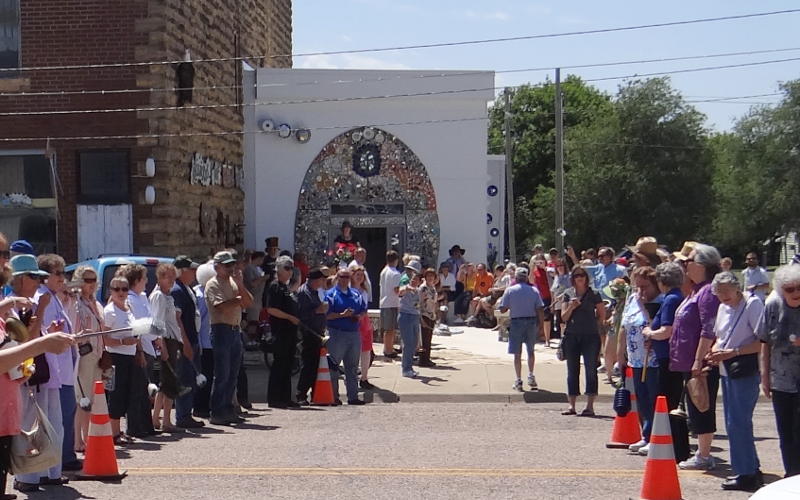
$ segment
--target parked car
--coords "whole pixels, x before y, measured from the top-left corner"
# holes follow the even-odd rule
[[[73,272],[81,265],[88,265],[95,269],[100,280],[97,295],[97,300],[102,304],[106,304],[110,294],[109,285],[111,280],[120,267],[127,264],[142,264],[147,270],[147,278],[146,293],[149,294],[156,285],[156,268],[161,263],[172,263],[175,259],[171,257],[159,257],[128,255],[101,255],[94,259],[87,260],[70,265],[65,268],[67,280],[71,281]]]

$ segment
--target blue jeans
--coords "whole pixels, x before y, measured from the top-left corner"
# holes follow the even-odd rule
[[[649,442],[653,424],[655,400],[658,394],[659,383],[657,367],[648,367],[645,373],[645,382],[641,380],[643,368],[633,368],[633,379],[639,415],[642,422],[642,434],[645,441]]]
[[[337,369],[331,370],[331,377],[334,399],[339,399],[339,368],[340,363],[344,362],[345,380],[345,384],[348,402],[358,399],[358,377],[357,372],[360,359],[360,344],[361,340],[359,331],[348,331],[329,328],[329,338],[327,346],[332,363]]]
[[[192,388],[192,390],[183,396],[176,398],[175,402],[176,418],[176,422],[186,421],[191,419],[191,415],[193,406],[194,394],[196,391],[196,374],[201,372],[196,368],[200,352],[199,345],[192,345],[194,356],[193,360],[190,360],[181,354],[177,363],[177,369],[179,381],[181,386]]]
[[[403,344],[402,360],[401,364],[403,373],[413,370],[413,357],[417,347],[417,340],[420,334],[421,330],[420,316],[418,315],[400,312],[398,316],[398,324]]]
[[[78,460],[74,450],[74,427],[76,408],[77,406],[75,396],[75,391],[73,386],[62,385],[59,391],[61,409],[64,435],[62,445],[62,463],[67,464],[75,462]]]
[[[242,358],[242,348],[240,328],[225,324],[212,324],[211,329],[211,337],[214,354],[214,378],[211,393],[211,417],[226,418],[234,416],[233,398],[235,391],[238,374]]]
[[[579,379],[580,375],[580,360],[582,356],[584,362],[586,383],[585,395],[598,395],[598,381],[597,372],[598,356],[600,349],[600,337],[596,334],[577,334],[573,332],[565,335],[562,341],[562,347],[567,366],[567,383],[569,396],[576,396],[580,395]]]
[[[730,446],[731,467],[735,474],[747,475],[755,473],[759,469],[760,465],[754,441],[752,418],[759,394],[760,380],[760,374],[757,373],[749,377],[733,378],[726,376],[721,377],[725,423]]]

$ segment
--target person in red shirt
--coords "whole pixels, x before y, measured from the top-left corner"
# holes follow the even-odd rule
[[[552,283],[552,279],[547,270],[547,265],[544,256],[537,256],[534,260],[534,268],[532,271],[531,281],[538,289],[544,305],[544,338],[545,344],[548,348],[550,344],[550,338],[552,315],[550,308],[552,301],[552,295],[550,289]]]
[[[305,253],[301,252],[295,252],[293,256],[293,260],[294,266],[300,273],[300,282],[305,284],[309,271],[309,266],[307,263],[307,257]]]

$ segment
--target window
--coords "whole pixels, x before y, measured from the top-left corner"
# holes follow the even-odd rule
[[[0,229],[9,240],[26,239],[32,244],[38,253],[50,253],[56,251],[56,202],[52,185],[52,178],[49,161],[42,152],[12,151],[0,151]]]
[[[20,65],[20,0],[0,0],[0,68],[18,68]],[[0,77],[5,76],[16,76],[16,73],[0,72]]]
[[[130,203],[130,176],[129,155],[127,151],[109,151],[85,151],[79,153],[80,187],[79,202],[83,204],[125,204]]]

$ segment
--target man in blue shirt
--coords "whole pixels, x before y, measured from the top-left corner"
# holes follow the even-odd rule
[[[516,374],[516,379],[513,386],[514,390],[523,391],[523,386],[521,378],[521,352],[523,342],[527,348],[529,374],[527,379],[532,391],[538,388],[534,374],[534,345],[538,336],[544,334],[544,320],[543,311],[544,305],[538,290],[528,282],[528,269],[519,266],[515,272],[516,284],[507,288],[499,302],[500,311],[504,313],[510,310],[509,344],[508,353],[514,355],[514,366]]]
[[[359,330],[360,316],[367,313],[367,306],[360,293],[350,286],[351,273],[350,269],[345,267],[338,270],[336,283],[335,287],[328,291],[325,298],[328,305],[327,324],[330,337],[327,344],[330,357],[337,369],[331,372],[331,376],[335,403],[340,404],[338,388],[339,374],[338,366],[343,362],[346,379],[345,383],[349,405],[362,405],[366,403],[358,398],[358,380],[357,371],[360,358],[360,350],[361,342]]]
[[[197,299],[190,287],[196,278],[196,271],[199,265],[187,256],[181,255],[176,257],[173,264],[178,271],[178,276],[170,293],[173,298],[176,309],[180,315],[180,319],[194,355],[191,360],[184,356],[180,357],[178,361],[178,374],[182,385],[192,389],[175,400],[176,418],[176,426],[184,428],[197,428],[205,426],[203,422],[192,418],[192,414],[197,368],[197,362],[200,358],[200,351],[198,332],[200,325],[200,317],[197,305]]]

